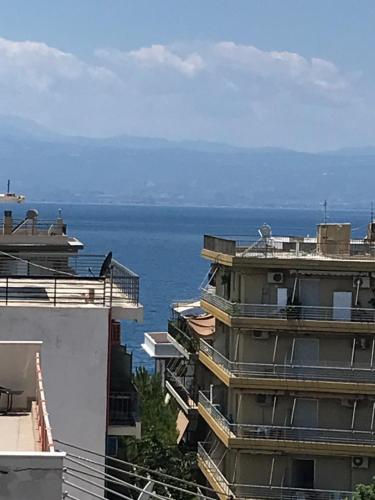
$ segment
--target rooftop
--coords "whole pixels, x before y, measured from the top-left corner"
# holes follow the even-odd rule
[[[76,238],[67,235],[67,228],[62,217],[60,212],[55,220],[43,220],[39,218],[38,210],[32,209],[27,211],[24,218],[18,219],[14,219],[11,210],[5,210],[3,219],[0,225],[0,248],[6,251],[10,250],[20,252],[27,250],[31,250],[58,249],[73,252],[83,248],[83,244]]]
[[[228,256],[229,260],[246,259],[275,259],[279,260],[290,259],[296,259],[331,262],[370,262],[375,263],[375,223],[371,223],[367,235],[362,238],[352,239],[351,234],[351,224],[318,224],[316,237],[304,236],[273,236],[270,227],[265,225],[259,230],[260,238],[251,238],[244,236],[220,236],[204,235],[203,257]]]

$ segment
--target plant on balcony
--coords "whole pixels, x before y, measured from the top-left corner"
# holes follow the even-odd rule
[[[366,484],[361,484],[357,485],[355,491],[353,495],[352,500],[375,500],[375,485],[373,482],[372,484],[364,485]]]

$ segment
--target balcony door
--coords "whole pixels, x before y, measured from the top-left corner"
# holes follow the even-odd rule
[[[337,320],[346,321],[350,321],[351,319],[352,296],[352,292],[333,292],[333,319]]]
[[[315,465],[314,460],[300,459],[294,459],[292,462],[292,487],[296,488],[309,489],[314,489],[314,475]],[[295,497],[298,498],[298,496]]]
[[[305,279],[300,279],[300,293],[299,297],[302,305],[305,306],[320,306],[320,279],[311,279],[307,278]]]
[[[318,400],[314,399],[310,399],[296,398],[295,403],[294,413],[292,425],[295,427],[314,428],[318,426]]]
[[[319,339],[301,338],[296,338],[294,348],[294,354],[292,362],[294,365],[303,366],[314,366],[318,363],[319,359]]]

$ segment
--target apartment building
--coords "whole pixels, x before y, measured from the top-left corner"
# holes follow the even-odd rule
[[[364,239],[352,239],[350,224],[320,224],[315,237],[274,237],[269,226],[262,226],[259,240],[241,241],[205,235],[202,256],[211,262],[211,274],[208,284],[202,292],[201,307],[215,318],[215,335],[212,345],[200,339],[199,360],[212,374],[198,397],[198,412],[210,429],[205,441],[198,444],[198,459],[201,470],[220,498],[262,499],[275,498],[324,499],[349,499],[357,483],[370,483],[375,474],[375,374],[374,365],[375,343],[375,224],[370,224]]]
[[[47,409],[47,403],[44,390],[43,375],[41,360],[42,342],[26,342],[13,341],[0,343],[0,417],[0,497],[5,500],[61,500],[63,491],[63,462],[65,454],[55,450]]]
[[[23,220],[14,220],[11,211],[5,211],[0,234],[0,340],[43,341],[45,388],[51,414],[51,424],[55,433],[56,439],[104,454],[109,443],[112,455],[116,453],[116,441],[119,436],[129,435],[140,436],[140,422],[137,412],[137,392],[131,381],[131,357],[121,343],[121,325],[123,321],[143,321],[143,308],[139,301],[139,277],[113,258],[111,253],[106,256],[81,253],[84,245],[76,238],[68,235],[66,225],[60,213],[54,221],[43,221],[36,210],[28,210]]]
[[[215,331],[215,318],[201,309],[199,300],[186,300],[171,304],[171,314],[169,319],[167,332],[146,332],[142,346],[146,353],[155,360],[155,371],[161,374],[162,384],[165,388],[167,393],[178,404],[179,412],[177,420],[178,442],[191,449],[196,449],[197,441],[204,438],[207,429],[198,418],[198,392],[200,387],[204,387],[210,372],[198,361],[199,342],[202,338],[211,346]]]

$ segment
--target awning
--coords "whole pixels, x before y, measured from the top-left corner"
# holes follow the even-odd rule
[[[180,410],[177,417],[176,426],[177,430],[179,434],[177,438],[177,444],[179,444],[183,437],[189,424],[189,420],[188,419],[182,410]]]
[[[214,335],[215,331],[215,319],[213,315],[206,314],[200,316],[190,317],[186,318],[188,329],[189,332],[197,335],[203,337],[209,337]]]
[[[178,303],[174,305],[173,310],[182,315],[182,316],[186,316],[197,315],[201,314],[203,311],[200,306],[200,301],[193,301],[189,303]]]

